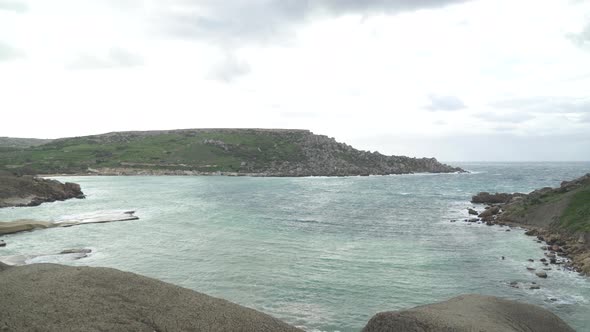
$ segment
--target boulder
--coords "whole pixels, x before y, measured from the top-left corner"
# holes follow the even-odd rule
[[[547,273],[543,271],[540,271],[535,273],[537,277],[542,278],[546,278],[548,277]]]
[[[480,218],[489,218],[493,216],[498,214],[500,211],[500,207],[496,206],[492,206],[481,213],[479,215]]]
[[[532,331],[541,332],[570,332],[575,331],[558,317],[546,309],[536,306],[490,296],[476,295],[462,295],[446,301],[434,304],[422,306],[407,310],[379,313],[371,318],[362,332],[391,332],[395,331],[414,332],[449,332],[454,331],[461,332],[476,331],[499,332],[528,332]]]
[[[478,215],[478,212],[475,210],[471,208],[468,208],[468,211],[469,215]]]
[[[6,245],[6,243],[2,240],[0,240],[0,247],[5,247]]]
[[[2,297],[0,304],[0,329],[6,328],[10,331],[250,331],[302,331],[277,319],[263,313],[230,302],[156,280],[138,275],[107,268],[83,267],[72,267],[53,264],[35,264],[18,267],[8,267],[0,263],[0,293]]]

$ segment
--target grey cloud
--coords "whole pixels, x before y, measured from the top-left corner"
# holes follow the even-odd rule
[[[261,43],[282,40],[294,24],[302,22],[314,15],[338,15],[350,13],[370,14],[375,13],[395,13],[426,8],[442,7],[450,4],[461,3],[469,0],[314,0],[238,0],[228,1],[208,0],[196,2],[185,0],[179,0],[168,4],[159,11],[159,15],[153,18],[156,28],[177,37],[207,41],[225,45],[233,45],[248,42],[256,42]]]
[[[176,1],[160,2],[151,19],[154,32],[178,38],[196,41],[203,41],[217,46],[226,52],[250,44],[275,44],[288,43],[296,26],[317,15],[334,16],[349,13],[369,14],[374,13],[394,13],[425,8],[434,8],[471,0],[320,0],[233,0],[229,1],[209,0],[194,1],[188,0],[174,0]],[[212,68],[209,77],[227,82],[231,81],[250,72],[250,67],[245,63],[235,61],[231,55],[229,58]]]
[[[7,44],[0,41],[0,62],[4,61],[8,61],[24,57],[24,52],[13,47]]]
[[[72,62],[67,65],[68,68],[73,69],[99,69],[118,68],[139,66],[143,64],[143,59],[138,55],[119,48],[111,48],[107,54],[103,56],[99,56],[87,54],[83,54],[79,56]]]
[[[385,0],[367,0],[363,1],[353,0],[325,0],[321,1],[318,1],[319,4],[337,13],[362,12],[366,13],[375,12],[381,12],[390,13],[415,10],[426,8],[432,8],[441,7],[452,4],[466,2],[466,0]]]
[[[588,98],[548,97],[532,97],[534,98],[512,99],[502,100],[491,103],[490,106],[497,108],[503,109],[545,113],[590,113],[590,99]]]
[[[250,65],[246,62],[238,58],[233,54],[228,52],[225,57],[222,61],[215,65],[209,73],[209,78],[222,81],[229,83],[240,77],[248,74],[251,70]]]
[[[430,102],[431,104],[426,107],[427,110],[434,111],[453,111],[460,110],[466,108],[466,106],[462,100],[455,96],[449,96],[429,95]]]
[[[24,2],[18,1],[4,0],[0,0],[0,10],[13,11],[13,12],[22,13],[27,11],[28,10],[28,6]]]

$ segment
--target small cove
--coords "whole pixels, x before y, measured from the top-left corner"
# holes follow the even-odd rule
[[[93,254],[84,259],[59,263],[111,267],[143,274],[261,310],[307,330],[336,331],[358,331],[375,312],[400,309],[446,299],[462,293],[476,293],[500,296],[540,305],[553,311],[578,330],[590,326],[590,281],[573,273],[553,269],[545,281],[526,270],[528,258],[542,258],[540,245],[517,229],[507,233],[503,228],[448,221],[466,218],[471,195],[479,191],[527,192],[536,188],[559,185],[560,181],[574,178],[588,172],[590,163],[468,163],[457,165],[475,172],[468,174],[427,174],[387,176],[324,178],[177,177],[63,177],[58,179],[80,183],[88,199],[52,203],[34,207],[1,209],[0,220],[26,218],[53,220],[97,211],[136,210],[141,220],[108,224],[93,224],[3,236],[8,246],[0,249],[0,255],[52,253],[71,248],[93,248]],[[509,287],[511,281],[536,282],[542,286],[539,290]]]

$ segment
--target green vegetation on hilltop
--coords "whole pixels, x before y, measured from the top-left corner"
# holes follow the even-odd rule
[[[577,192],[572,196],[570,201],[560,219],[560,222],[562,226],[572,231],[590,232],[590,186],[587,187]]]
[[[149,135],[138,133],[128,133],[112,134],[55,140],[47,144],[26,149],[13,149],[0,152],[0,165],[8,169],[23,170],[28,173],[67,173],[84,172],[89,168],[112,167],[122,167],[190,169],[207,172],[222,171],[237,171],[244,161],[256,164],[271,162],[275,160],[293,160],[300,157],[300,149],[291,141],[297,139],[295,131],[289,135],[260,135],[253,131],[246,131],[239,133],[208,131],[196,132],[180,131]]]
[[[559,188],[543,188],[532,192],[526,195],[519,194],[508,204],[504,208],[503,219],[510,222],[522,223],[528,225],[556,228],[570,232],[590,232],[590,174],[571,181],[564,181]]]
[[[326,136],[314,134],[306,130],[260,129],[192,129],[184,130],[133,132],[118,132],[92,136],[58,139],[42,145],[16,149],[0,150],[0,169],[27,174],[77,173],[122,174],[138,174],[146,171],[150,174],[208,174],[219,172],[238,174],[251,174],[273,176],[282,176],[395,174],[421,172],[455,172],[463,170],[438,163],[434,158],[412,158],[400,156],[387,156],[374,152],[360,151]]]
[[[16,149],[20,149],[45,144],[52,140],[46,139],[22,138],[0,137],[0,151],[7,151]]]

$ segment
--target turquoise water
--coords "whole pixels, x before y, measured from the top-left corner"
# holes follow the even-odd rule
[[[526,270],[528,258],[541,258],[543,254],[539,244],[519,230],[506,232],[504,228],[462,223],[449,223],[449,219],[466,218],[471,195],[479,191],[530,191],[539,187],[559,185],[561,180],[572,179],[590,171],[590,163],[464,163],[459,165],[474,172],[470,174],[451,174],[324,178],[176,177],[63,177],[59,180],[79,182],[88,199],[44,204],[38,207],[0,209],[0,220],[27,218],[50,220],[102,210],[135,209],[141,220],[46,230],[3,236],[9,246],[0,249],[0,255],[52,253],[68,248],[85,247],[94,249],[92,256],[76,261],[64,261],[60,258],[47,258],[43,260],[78,265],[106,266],[143,274],[261,310],[307,330],[334,331],[359,331],[375,312],[400,309],[446,299],[464,293],[479,293],[506,297],[543,306],[556,313],[579,331],[590,331],[590,281],[572,272],[549,270],[549,279],[543,280]],[[512,281],[540,283],[541,290],[515,289],[507,284]]]

